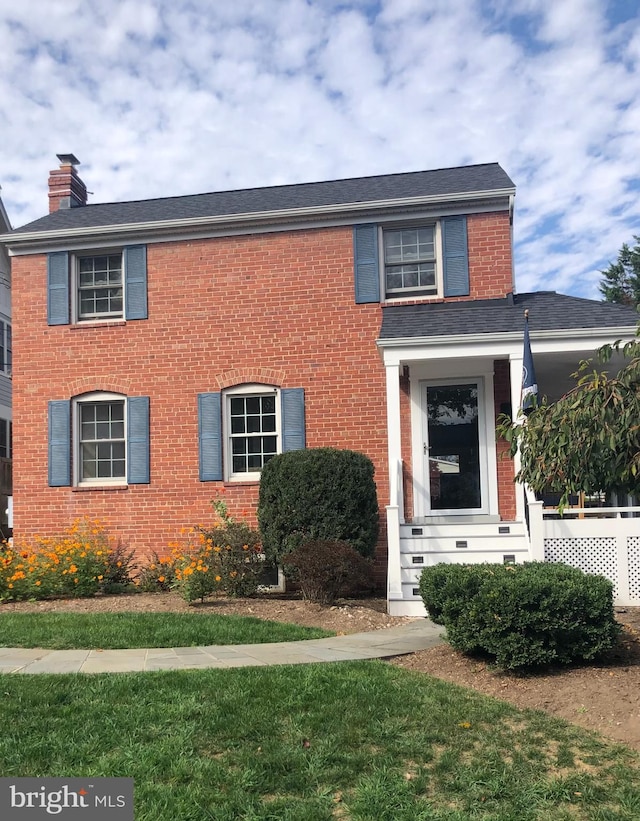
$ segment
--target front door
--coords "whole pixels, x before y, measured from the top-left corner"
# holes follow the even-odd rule
[[[487,513],[486,450],[484,422],[483,382],[480,378],[455,381],[424,382],[422,391],[423,423],[424,485],[426,493],[425,506],[426,515]]]

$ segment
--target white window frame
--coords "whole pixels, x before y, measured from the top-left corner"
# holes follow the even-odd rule
[[[92,392],[74,398],[72,402],[72,441],[73,485],[78,487],[115,486],[127,486],[128,453],[127,442],[127,397],[122,394],[103,392]],[[125,461],[124,477],[111,477],[81,478],[81,438],[80,409],[82,405],[99,403],[100,402],[122,402],[123,406]]]
[[[125,261],[125,255],[122,248],[112,248],[110,249],[90,249],[86,251],[78,251],[72,254],[70,259],[71,269],[71,321],[75,324],[81,324],[115,322],[124,321],[126,314],[126,293],[125,284],[126,280]],[[121,267],[122,311],[118,313],[106,314],[100,314],[85,317],[80,315],[80,259],[93,258],[102,256],[119,256]]]
[[[256,383],[252,383],[233,387],[223,391],[223,409],[222,416],[224,480],[235,482],[259,482],[261,471],[233,472],[233,462],[231,424],[231,400],[236,397],[259,396],[274,396],[275,402],[276,429],[273,434],[276,438],[276,454],[282,453],[282,426],[280,389],[270,385]]]
[[[381,291],[384,301],[396,301],[404,299],[442,298],[444,293],[443,278],[443,254],[441,220],[425,220],[397,223],[383,223],[379,228],[379,250]],[[435,288],[432,290],[424,288],[409,288],[388,292],[387,291],[385,241],[385,234],[392,231],[413,230],[432,227],[434,231],[435,275]]]

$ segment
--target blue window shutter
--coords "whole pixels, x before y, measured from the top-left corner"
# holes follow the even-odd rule
[[[127,320],[148,319],[147,298],[147,257],[145,245],[126,246],[123,253],[125,276],[125,307]]]
[[[69,252],[56,252],[48,254],[47,273],[47,312],[49,325],[60,325],[69,324]]]
[[[282,426],[282,451],[284,452],[306,448],[304,391],[301,387],[291,389],[282,389],[281,394]]]
[[[377,225],[373,224],[354,225],[355,301],[359,304],[380,302],[380,276],[378,260],[378,234]]]
[[[222,464],[221,404],[221,393],[204,393],[198,395],[198,426],[199,448],[199,477],[201,481],[219,481],[223,479]]]
[[[71,461],[70,457],[71,437],[70,417],[71,405],[70,400],[57,400],[48,402],[48,485],[54,487],[67,486],[71,485]]]
[[[444,283],[444,296],[466,296],[470,293],[469,282],[468,253],[467,240],[467,222],[465,216],[442,218]]]
[[[129,397],[127,401],[127,481],[131,484],[148,484],[150,480],[150,441],[149,418],[149,397]]]

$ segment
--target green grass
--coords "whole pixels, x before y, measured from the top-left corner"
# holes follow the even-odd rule
[[[640,816],[640,761],[629,750],[542,713],[519,711],[506,703],[377,661],[280,667],[94,676],[4,676],[1,681],[3,728],[0,738],[0,776],[134,777],[137,821],[282,820],[427,821],[636,821]]]
[[[6,613],[0,615],[0,645],[7,647],[39,647],[55,649],[79,648],[84,649],[100,648],[107,649],[200,646],[291,641],[335,635],[318,628],[308,628],[242,616],[162,613],[101,613],[89,614],[67,613]]]

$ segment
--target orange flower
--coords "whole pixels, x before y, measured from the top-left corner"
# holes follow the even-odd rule
[[[159,576],[158,578],[158,582],[160,583],[164,583],[165,581],[165,576]]]

